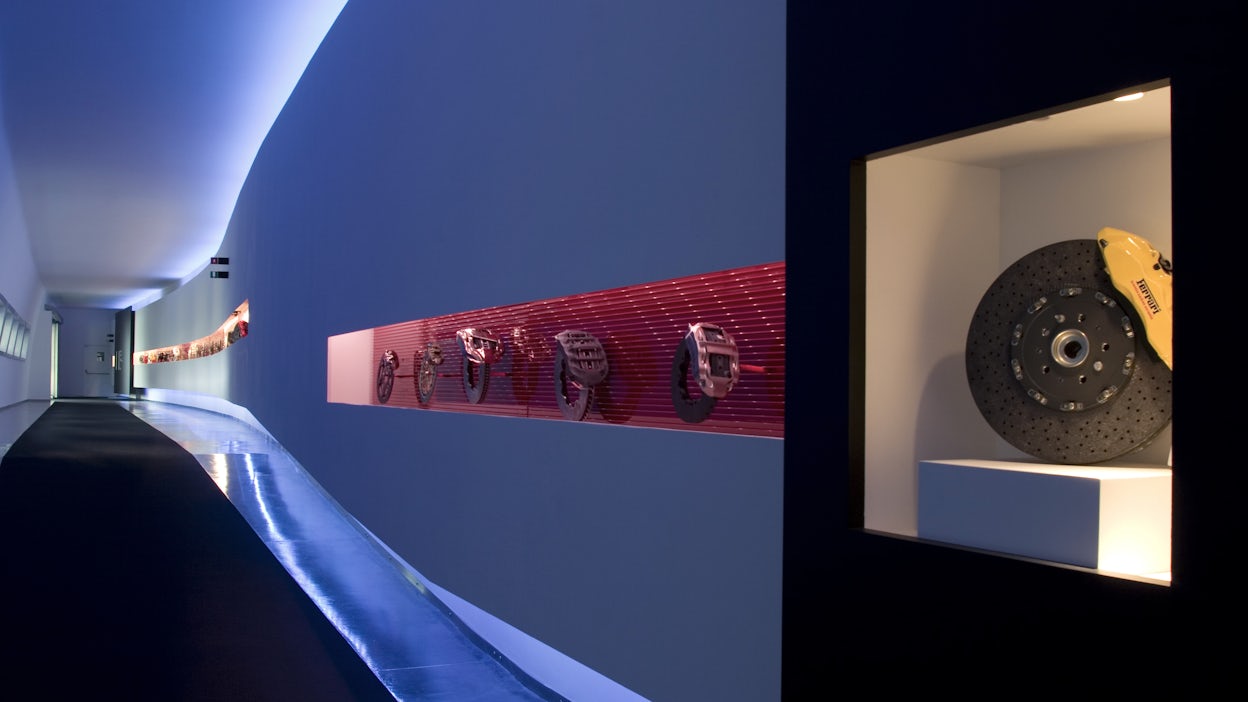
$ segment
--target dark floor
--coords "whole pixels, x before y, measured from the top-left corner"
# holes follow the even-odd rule
[[[431,583],[382,544],[340,508],[279,444],[255,423],[217,412],[171,403],[118,398],[113,400],[170,438],[195,457],[280,562],[398,700],[492,700],[555,699],[634,702],[641,697],[512,628]],[[52,404],[46,401],[29,401],[0,409],[0,457],[24,430]],[[516,684],[513,674],[536,683],[537,693]]]

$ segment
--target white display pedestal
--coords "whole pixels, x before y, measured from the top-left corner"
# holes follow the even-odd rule
[[[918,534],[920,538],[1119,573],[1147,576],[1166,575],[1170,572],[1171,507],[1171,469],[1145,466],[1076,466],[980,460],[920,461],[918,469]]]

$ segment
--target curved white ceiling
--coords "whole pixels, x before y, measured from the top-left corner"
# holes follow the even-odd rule
[[[348,0],[214,0],[186,3],[163,0],[65,0],[47,1],[0,2],[0,109],[35,264],[51,301],[56,305],[120,309],[152,300],[200,272],[219,248],[238,195],[258,149],[312,56]]]

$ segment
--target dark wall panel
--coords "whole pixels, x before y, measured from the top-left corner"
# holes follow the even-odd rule
[[[1234,296],[1216,261],[1222,252],[1201,234],[1238,217],[1230,179],[1213,175],[1238,137],[1219,95],[1244,61],[1235,28],[1245,26],[1245,7],[1235,2],[1058,3],[1054,4],[914,3],[836,5],[812,0],[789,0],[788,79],[787,254],[790,337],[807,332],[790,350],[847,347],[846,364],[815,393],[788,392],[785,450],[785,690],[807,689],[839,674],[905,676],[922,670],[924,682],[973,694],[999,694],[999,680],[1023,681],[1034,693],[1089,679],[1087,662],[1117,670],[1137,669],[1142,651],[1153,661],[1140,679],[1115,678],[1114,690],[1154,691],[1200,682],[1192,678],[1226,660],[1217,643],[1195,632],[1201,621],[1242,622],[1238,580],[1227,554],[1245,537],[1240,518],[1245,473],[1213,456],[1233,431],[1215,413],[1199,410],[1198,389],[1215,385],[1216,365],[1201,363],[1202,330],[1219,327],[1214,310],[1200,301]],[[848,467],[862,462],[862,384],[863,246],[851,234],[865,212],[851,197],[855,162],[875,153],[946,136],[1159,80],[1171,81],[1174,217],[1175,330],[1176,370],[1174,448],[1173,588],[863,532],[853,527],[861,522],[861,480]],[[831,636],[837,646],[810,646],[810,641]],[[846,324],[810,325],[819,316]]]
[[[133,389],[133,378],[134,324],[135,314],[133,308],[126,308],[115,313],[114,330],[114,343],[116,363],[114,369],[113,390],[114,394],[130,394]]]

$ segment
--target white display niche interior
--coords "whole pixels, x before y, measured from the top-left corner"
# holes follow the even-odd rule
[[[927,527],[940,522],[939,541],[1164,583],[1169,581],[1170,532],[1169,427],[1142,451],[1097,466],[1052,466],[1018,451],[998,436],[976,408],[965,372],[965,347],[973,313],[993,280],[1015,261],[1047,244],[1096,236],[1103,226],[1121,229],[1145,238],[1167,258],[1171,257],[1170,87],[1156,84],[1139,88],[1141,98],[1119,102],[1108,96],[983,131],[868,157],[865,180],[865,286],[864,529],[920,539],[920,511]],[[968,502],[1014,499],[1031,494],[1044,505],[1033,510],[941,510],[934,499],[951,506],[949,489],[954,483],[979,492],[964,494]],[[1003,514],[1033,515],[1035,523],[1000,524]],[[936,479],[920,487],[921,462]],[[949,477],[949,465],[965,464],[967,473]],[[1019,485],[1036,486],[1037,473],[1046,477],[1040,492]],[[998,470],[1026,473],[1004,481]],[[1010,533],[1022,534],[1024,543],[1000,539]],[[1126,546],[1134,532],[1147,541]],[[1067,560],[1060,553],[1086,554]],[[1133,489],[1122,481],[1141,480]]]

